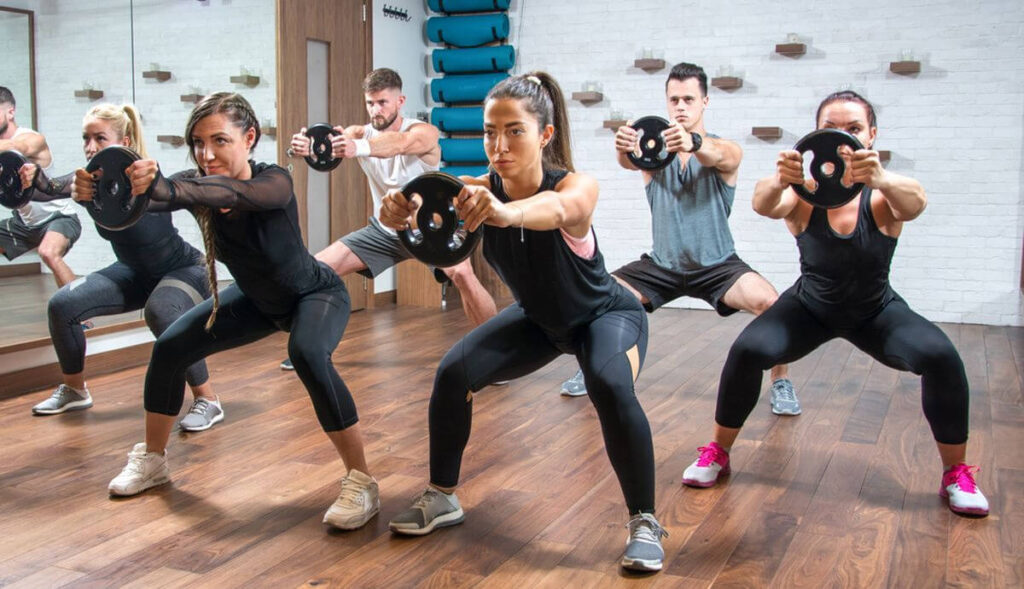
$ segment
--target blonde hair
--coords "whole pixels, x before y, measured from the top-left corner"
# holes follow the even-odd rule
[[[104,103],[92,107],[83,118],[83,126],[89,119],[96,119],[108,122],[118,136],[118,140],[122,141],[127,137],[130,143],[129,147],[145,160],[149,157],[144,142],[140,116],[138,111],[134,106],[129,104],[117,105],[109,103]]]
[[[207,96],[197,104],[190,115],[186,125],[185,140],[190,149],[189,157],[197,166],[201,174],[205,175],[195,156],[195,145],[193,131],[197,123],[204,118],[213,114],[223,114],[244,133],[251,129],[255,129],[255,140],[249,150],[255,149],[261,135],[260,125],[250,104],[240,93],[218,92]],[[207,277],[214,305],[204,328],[209,331],[213,326],[219,306],[219,294],[217,290],[216,255],[212,221],[213,210],[209,207],[195,206],[192,211],[201,231],[206,252]]]

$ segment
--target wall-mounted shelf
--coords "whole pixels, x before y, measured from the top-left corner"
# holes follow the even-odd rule
[[[182,102],[195,104],[202,100],[203,96],[202,94],[186,94],[180,96],[181,103]]]
[[[620,127],[626,125],[628,121],[624,120],[614,119],[616,120],[607,120],[603,121],[602,127],[606,129],[616,130]]]
[[[143,71],[141,76],[145,79],[155,79],[161,82],[166,81],[170,79],[172,75],[170,71],[154,70],[148,71]]]
[[[662,70],[666,67],[666,63],[664,59],[652,58],[639,58],[634,61],[634,66],[647,72],[651,73]]]
[[[80,90],[74,90],[74,96],[78,98],[87,98],[90,100],[97,100],[103,97],[105,93],[101,90],[87,89]]]
[[[733,90],[741,88],[743,84],[743,79],[735,76],[721,76],[719,77],[712,78],[711,85],[722,90]]]
[[[254,87],[258,85],[260,81],[260,77],[251,75],[245,74],[244,75],[232,76],[230,78],[230,83],[242,84],[250,87]]]
[[[807,49],[806,44],[797,42],[798,43],[790,43],[776,44],[775,48],[775,52],[781,55],[792,57],[796,57],[805,54]]]
[[[889,67],[890,72],[900,75],[910,75],[920,73],[921,69],[921,61],[893,61],[895,62],[890,62]]]
[[[884,164],[888,163],[891,159],[892,153],[888,150],[878,150],[880,163]]]
[[[603,95],[601,92],[591,91],[583,91],[579,92],[572,92],[572,100],[580,102],[585,105],[590,105],[603,101]]]
[[[273,126],[267,127],[261,127],[261,133],[263,136],[274,137],[276,138],[277,128]]]
[[[157,135],[157,142],[170,144],[174,147],[179,147],[185,143],[185,141],[183,137],[175,135]]]
[[[773,127],[753,127],[751,133],[754,136],[763,140],[775,140],[779,139],[784,135],[781,127]]]

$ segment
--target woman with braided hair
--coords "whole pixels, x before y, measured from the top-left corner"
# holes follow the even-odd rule
[[[192,111],[184,134],[196,168],[164,178],[155,160],[137,160],[128,169],[134,195],[151,191],[151,209],[188,209],[195,215],[203,232],[212,297],[180,317],[155,342],[145,382],[146,439],[132,448],[126,468],[108,485],[111,495],[132,495],[170,480],[165,450],[173,421],[182,404],[182,388],[186,367],[208,355],[254,342],[280,330],[290,332],[288,350],[297,373],[307,389],[319,421],[350,472],[343,478],[340,495],[323,520],[344,530],[360,527],[380,509],[376,483],[368,474],[354,400],[329,359],[344,333],[350,310],[349,294],[335,272],[309,254],[302,240],[291,176],[277,165],[251,162],[250,155],[260,137],[260,126],[250,104],[236,93],[217,93],[206,97]],[[236,282],[218,294],[216,288],[215,258],[225,263]],[[82,170],[76,179],[77,191],[87,197],[95,193],[93,179]]]

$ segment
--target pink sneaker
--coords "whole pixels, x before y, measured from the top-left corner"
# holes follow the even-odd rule
[[[682,483],[688,486],[704,488],[713,486],[720,475],[726,475],[730,473],[728,452],[715,442],[711,441],[707,446],[698,448],[699,457],[683,472]]]
[[[954,513],[986,516],[989,512],[989,506],[987,500],[975,482],[974,473],[978,471],[977,467],[960,463],[946,470],[943,474],[939,495],[949,499],[949,507]]]

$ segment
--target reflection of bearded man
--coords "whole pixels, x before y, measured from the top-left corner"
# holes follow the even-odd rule
[[[397,118],[399,113],[396,108],[396,111],[390,118],[386,119],[382,116],[373,117],[371,121],[372,126],[377,130],[384,130],[388,128]]]

